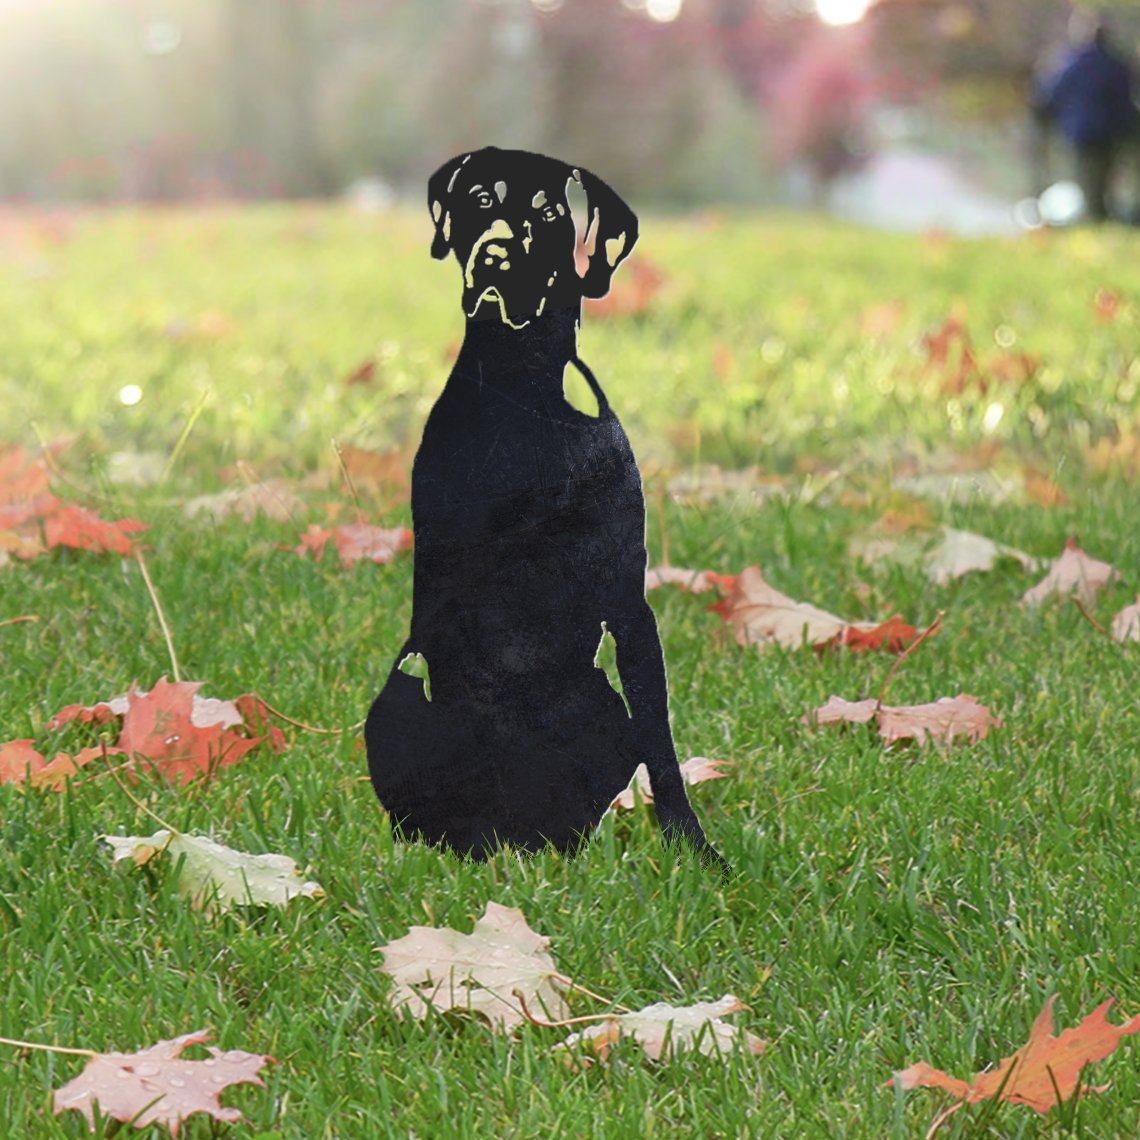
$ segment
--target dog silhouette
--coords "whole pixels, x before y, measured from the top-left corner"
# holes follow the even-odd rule
[[[708,842],[686,795],[670,728],[665,665],[654,614],[645,599],[645,510],[640,475],[626,434],[594,375],[576,354],[582,299],[602,296],[638,238],[637,216],[615,192],[590,172],[541,155],[490,147],[449,160],[430,178],[428,198],[436,233],[430,252],[438,260],[454,254],[461,268],[466,334],[446,385],[428,416],[413,468],[414,584],[411,630],[365,723],[371,781],[398,834],[482,858],[499,846],[576,851],[642,762],[648,769],[659,824],[667,841],[686,840],[709,862],[728,868]],[[574,184],[586,198],[588,265],[580,275],[575,263],[576,229],[567,190]],[[563,395],[567,367],[583,374],[599,405],[596,417],[576,409]],[[595,660],[605,631],[615,639],[621,695]],[[404,670],[416,654],[426,663],[426,680]]]

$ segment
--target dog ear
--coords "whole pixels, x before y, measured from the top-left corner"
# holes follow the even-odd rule
[[[450,238],[451,219],[450,214],[451,193],[457,175],[464,164],[472,157],[471,153],[466,153],[448,160],[429,178],[428,189],[428,203],[435,226],[435,234],[431,248],[431,256],[437,260],[445,258],[451,249]]]
[[[627,203],[601,179],[583,168],[572,168],[571,177],[582,186],[586,194],[588,220],[584,243],[590,254],[588,267],[581,283],[583,297],[600,299],[609,291],[611,279],[618,266],[629,254],[637,241],[639,230],[637,217]]]

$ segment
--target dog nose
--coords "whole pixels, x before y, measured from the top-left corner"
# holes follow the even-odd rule
[[[488,267],[494,267],[497,261],[499,270],[506,270],[510,267],[508,250],[503,246],[497,243],[489,243],[482,248],[483,264]]]

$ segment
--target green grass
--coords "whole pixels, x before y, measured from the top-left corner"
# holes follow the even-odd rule
[[[920,1137],[942,1101],[922,1090],[897,1101],[885,1080],[918,1058],[965,1077],[1016,1049],[1051,992],[1063,1027],[1114,995],[1122,1017],[1140,1011],[1137,652],[1100,636],[1070,604],[1023,613],[1016,601],[1033,579],[1010,567],[937,588],[912,569],[865,569],[846,556],[848,534],[900,500],[889,473],[990,442],[1009,471],[1027,460],[1058,476],[1067,504],[934,503],[934,517],[1052,557],[1069,534],[1124,573],[1095,607],[1102,623],[1135,596],[1140,569],[1135,482],[1085,469],[1085,445],[1138,422],[1140,367],[1134,361],[1140,242],[1125,232],[1054,234],[1017,243],[966,243],[873,235],[809,220],[713,217],[644,226],[642,248],[670,277],[650,317],[587,324],[582,346],[645,461],[759,463],[776,472],[834,463],[842,474],[827,490],[746,506],[663,507],[672,563],[731,572],[756,561],[780,589],[850,617],[901,615],[922,626],[944,610],[943,630],[904,662],[889,690],[895,704],[972,692],[1005,722],[975,747],[884,750],[864,732],[807,731],[799,716],[830,695],[877,695],[890,658],[740,649],[700,600],[666,589],[653,596],[666,648],[678,751],[731,760],[731,777],[691,791],[710,836],[740,873],[728,885],[665,857],[648,813],[609,818],[581,858],[499,856],[481,867],[393,841],[368,783],[358,733],[328,736],[293,730],[284,755],[256,754],[209,786],[183,792],[144,780],[140,793],[160,816],[244,850],[289,853],[328,891],[283,910],[208,917],[189,909],[166,873],[114,870],[95,837],[154,828],[112,784],[85,774],[62,796],[0,786],[0,927],[6,983],[0,993],[0,1035],[66,1046],[132,1050],[209,1024],[223,1047],[273,1053],[267,1088],[229,1093],[260,1137]],[[284,551],[342,490],[308,491],[313,512],[296,523],[187,523],[178,500],[233,480],[232,464],[297,479],[334,470],[329,439],[382,449],[413,438],[446,373],[445,347],[461,333],[453,268],[429,261],[427,214],[368,219],[327,210],[84,217],[63,245],[0,233],[0,398],[6,441],[78,436],[61,462],[105,516],[131,514],[149,523],[147,556],[185,675],[223,698],[253,690],[300,721],[333,727],[358,725],[402,640],[410,612],[411,558],[345,570]],[[521,908],[569,976],[627,1006],[739,996],[752,1007],[733,1020],[772,1042],[765,1057],[649,1063],[624,1046],[605,1064],[574,1074],[548,1053],[561,1032],[530,1027],[512,1041],[477,1025],[401,1024],[388,1009],[378,947],[423,922],[468,929],[489,899]],[[105,697],[170,671],[164,641],[134,561],[60,552],[0,570],[0,619],[34,612],[40,623],[0,627],[0,736],[68,746],[43,725],[61,705]],[[1140,1129],[1140,1051],[1131,1037],[1094,1074],[1113,1089],[1044,1119],[1019,1106],[957,1114],[945,1135],[1134,1137]],[[948,407],[916,344],[959,301],[984,356],[1003,324],[1042,363],[1036,380]],[[86,1136],[79,1115],[51,1116],[51,1091],[79,1072],[79,1059],[0,1048],[0,1117],[6,1137]],[[107,480],[111,453],[178,450],[167,482],[129,490]],[[860,330],[861,311],[891,299],[902,303],[898,327],[875,339]],[[165,330],[214,310],[228,321],[224,336],[171,338]],[[368,355],[381,359],[377,386],[344,389],[340,379]],[[1132,307],[1111,323],[1096,320],[1093,297],[1103,287]],[[1007,409],[991,436],[981,426],[993,400]],[[215,1134],[197,1117],[181,1133],[192,1140]],[[650,509],[651,560],[659,560],[662,535]],[[712,366],[720,343],[733,357],[723,379]],[[143,388],[137,407],[119,404],[120,387]],[[399,503],[375,521],[409,521]]]

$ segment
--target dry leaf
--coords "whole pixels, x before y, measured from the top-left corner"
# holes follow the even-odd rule
[[[347,387],[370,384],[374,381],[377,368],[377,361],[372,358],[365,360],[345,376],[343,383]]]
[[[35,748],[33,739],[21,739],[8,742],[0,745],[0,784],[9,783],[22,783],[29,777],[42,770],[46,763],[45,757]]]
[[[712,609],[732,626],[738,645],[754,644],[761,648],[774,644],[795,650],[806,644],[816,647],[845,644],[855,650],[882,647],[898,652],[917,635],[915,629],[894,617],[885,623],[846,621],[807,603],[796,602],[765,582],[760,567],[750,566],[740,573],[727,597]]]
[[[1014,559],[1027,570],[1035,570],[1042,561],[1017,549],[996,542],[982,535],[949,527],[940,527],[930,532],[915,528],[901,534],[893,533],[893,528],[881,524],[851,541],[850,548],[852,555],[870,564],[884,559],[905,564],[920,563],[929,579],[937,584],[945,584],[972,571],[989,571],[1002,558]]]
[[[611,806],[611,810],[623,809],[632,810],[635,805],[634,787],[643,803],[652,803],[654,799],[647,768],[644,764],[639,764],[628,788],[624,790],[616,797]],[[714,779],[725,778],[728,774],[719,770],[725,761],[693,756],[679,766],[685,785],[691,785]]]
[[[23,447],[0,448],[0,554],[26,559],[42,554],[48,548],[63,547],[123,554],[130,554],[132,535],[147,529],[145,525],[133,519],[109,521],[81,507],[63,503],[49,491],[50,473],[44,452],[34,456]],[[10,557],[0,557],[0,565],[8,564]]]
[[[383,946],[384,969],[397,983],[388,996],[391,1006],[418,1019],[426,1017],[430,1006],[440,1012],[458,1010],[484,1016],[494,1027],[508,1032],[526,1020],[514,991],[520,991],[532,1013],[541,1010],[548,1020],[564,1020],[569,1014],[563,996],[571,980],[558,973],[548,949],[550,939],[531,931],[521,911],[490,902],[469,936],[448,928],[413,926],[405,936]]]
[[[731,1052],[738,1039],[752,1055],[761,1055],[766,1047],[766,1041],[721,1020],[726,1015],[749,1008],[733,995],[727,994],[715,1002],[700,1002],[680,1007],[658,1003],[637,1011],[614,1015],[582,1031],[573,1033],[554,1048],[563,1049],[582,1043],[604,1060],[612,1047],[624,1036],[636,1040],[650,1059],[657,1060],[664,1055],[667,1060],[692,1049],[706,1056],[721,1055]]]
[[[1051,595],[1056,594],[1064,596],[1075,595],[1086,605],[1092,604],[1098,591],[1106,585],[1120,577],[1118,571],[1109,564],[1092,558],[1076,545],[1075,539],[1068,538],[1063,552],[1050,568],[1045,578],[1035,586],[1026,591],[1022,600],[1024,604],[1036,605],[1041,603]]]
[[[1052,1036],[1054,996],[1050,997],[1033,1024],[1027,1044],[1002,1062],[998,1067],[975,1076],[971,1082],[951,1077],[921,1061],[896,1074],[889,1083],[906,1090],[921,1086],[943,1088],[964,1103],[975,1103],[992,1098],[1023,1104],[1044,1115],[1060,1101],[1068,1101],[1080,1089],[1080,1095],[1104,1092],[1108,1086],[1079,1086],[1079,1075],[1084,1066],[1102,1059],[1114,1051],[1122,1037],[1140,1032],[1140,1014],[1119,1026],[1108,1023],[1106,1014],[1114,999],[1105,1001],[1076,1027],[1064,1031],[1057,1037]]]
[[[270,480],[191,499],[183,507],[184,514],[189,518],[204,516],[215,523],[234,515],[249,523],[260,513],[275,521],[286,521],[294,518],[304,510],[304,504],[284,480]]]
[[[646,570],[645,590],[651,590],[666,584],[674,584],[693,594],[699,594],[718,587],[730,589],[735,581],[735,576],[722,575],[706,570],[693,570],[670,566],[661,566]]]
[[[1140,641],[1140,596],[1136,602],[1124,608],[1113,618],[1111,628],[1112,635],[1115,640],[1120,642],[1133,641]]]
[[[81,768],[102,757],[103,748],[95,746],[86,748],[73,756],[60,752],[50,762],[35,748],[31,740],[17,740],[0,745],[0,783],[27,784],[34,788],[44,788],[58,792],[64,789],[67,779],[72,776]],[[121,750],[113,748],[107,750],[108,755],[118,754]]]
[[[332,541],[344,566],[348,566],[359,560],[368,560],[379,563],[389,562],[396,553],[412,546],[413,532],[407,528],[382,528],[361,524],[348,524],[333,528],[322,528],[311,524],[296,550],[296,554],[314,553],[318,561],[322,559],[327,544]]]
[[[971,742],[985,738],[990,727],[1001,726],[1001,722],[971,696],[964,695],[915,706],[881,706],[873,699],[854,702],[832,695],[824,705],[800,718],[803,724],[869,723],[877,718],[879,735],[887,745],[899,740],[949,742],[962,736]]]
[[[167,852],[177,870],[179,890],[198,908],[227,910],[236,905],[285,905],[294,897],[323,897],[324,891],[317,882],[301,880],[294,859],[281,854],[251,854],[235,850],[204,836],[184,834],[163,829],[147,837],[103,835],[99,838],[111,846],[113,865],[130,858],[137,866],[145,865],[158,855]]]
[[[352,483],[359,491],[386,489],[406,490],[410,485],[410,479],[414,456],[414,448],[403,447],[383,452],[376,452],[344,443],[338,448],[339,461],[347,472]]]
[[[169,682],[163,676],[149,692],[132,685],[128,693],[91,706],[69,705],[49,720],[48,728],[57,729],[74,719],[82,722],[107,723],[121,716],[122,724],[116,750],[131,756],[146,769],[154,769],[183,785],[219,768],[236,764],[263,741],[277,752],[285,746],[281,731],[266,728],[264,705],[250,694],[231,702],[197,695],[204,682]],[[261,731],[261,735],[247,735],[249,730]]]
[[[101,1115],[143,1128],[155,1123],[166,1125],[175,1137],[183,1120],[202,1111],[218,1121],[233,1123],[243,1119],[239,1110],[221,1105],[218,1097],[229,1086],[248,1082],[265,1087],[258,1073],[273,1058],[237,1050],[224,1051],[208,1046],[211,1057],[204,1060],[183,1059],[179,1056],[187,1046],[207,1041],[209,1031],[195,1031],[133,1053],[105,1053],[91,1057],[81,1075],[54,1092],[54,1112],[76,1109],[85,1116],[93,1132],[96,1126],[93,1106],[97,1104]]]

